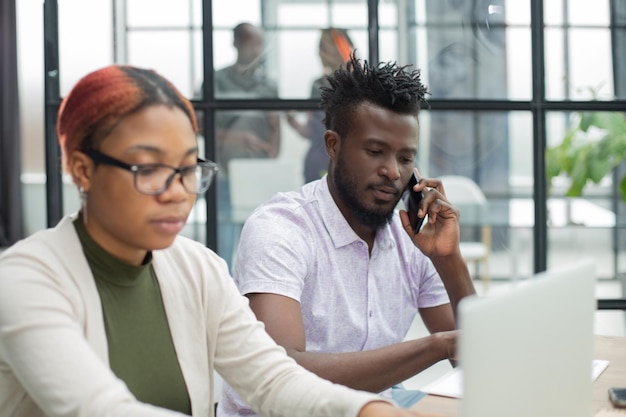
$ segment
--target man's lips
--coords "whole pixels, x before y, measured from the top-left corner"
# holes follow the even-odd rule
[[[387,186],[378,186],[376,187],[372,187],[372,189],[376,198],[385,201],[390,201],[398,199],[399,191],[395,187]]]

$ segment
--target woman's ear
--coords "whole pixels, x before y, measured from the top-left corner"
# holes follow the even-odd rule
[[[326,150],[329,157],[335,163],[341,144],[341,139],[339,135],[335,131],[331,130],[326,130],[324,134],[324,138]]]
[[[94,164],[90,157],[78,150],[73,150],[68,160],[68,170],[74,182],[77,186],[85,191],[89,191],[91,187],[91,180],[94,168]]]

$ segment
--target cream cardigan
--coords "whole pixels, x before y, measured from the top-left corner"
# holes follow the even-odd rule
[[[107,344],[98,292],[73,225],[74,215],[65,218],[54,228],[38,232],[0,254],[0,417],[74,417],[175,416],[179,413],[138,402],[108,367]],[[170,248],[153,252],[153,264],[160,286],[174,344],[191,400],[193,416],[213,416],[213,370],[217,372],[243,396],[244,400],[262,415],[292,417],[355,416],[366,402],[381,399],[373,394],[354,391],[321,379],[297,365],[266,333],[235,286],[222,259],[199,243],[179,236]]]

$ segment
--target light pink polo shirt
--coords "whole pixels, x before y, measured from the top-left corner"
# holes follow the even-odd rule
[[[403,341],[417,313],[417,308],[438,306],[450,302],[441,280],[430,260],[412,242],[402,227],[399,215],[395,214],[391,223],[378,231],[370,258],[366,243],[352,230],[332,199],[325,178],[306,184],[299,192],[279,193],[254,211],[243,227],[233,273],[235,280],[242,294],[259,292],[280,294],[300,301],[306,334],[306,350],[320,352],[348,352],[374,349]],[[237,399],[227,386],[219,408],[235,410]]]

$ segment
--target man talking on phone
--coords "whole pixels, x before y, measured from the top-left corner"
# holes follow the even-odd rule
[[[270,335],[301,365],[323,378],[357,389],[380,393],[408,408],[425,394],[401,389],[400,383],[443,359],[455,360],[457,336],[455,314],[458,301],[476,292],[459,248],[459,211],[447,200],[443,184],[438,179],[421,178],[412,190],[423,194],[417,215],[420,219],[428,216],[422,228],[415,234],[406,211],[395,209],[415,170],[419,131],[418,112],[427,92],[420,80],[420,72],[390,62],[372,66],[352,55],[351,61],[328,77],[329,86],[322,89],[321,105],[325,113],[325,146],[330,159],[327,175],[302,187],[298,192],[280,193],[259,207],[246,222],[242,232],[233,274],[241,292],[249,297],[251,307]],[[219,417],[254,414],[227,385],[218,406]],[[431,334],[421,339],[403,341],[417,313]]]

